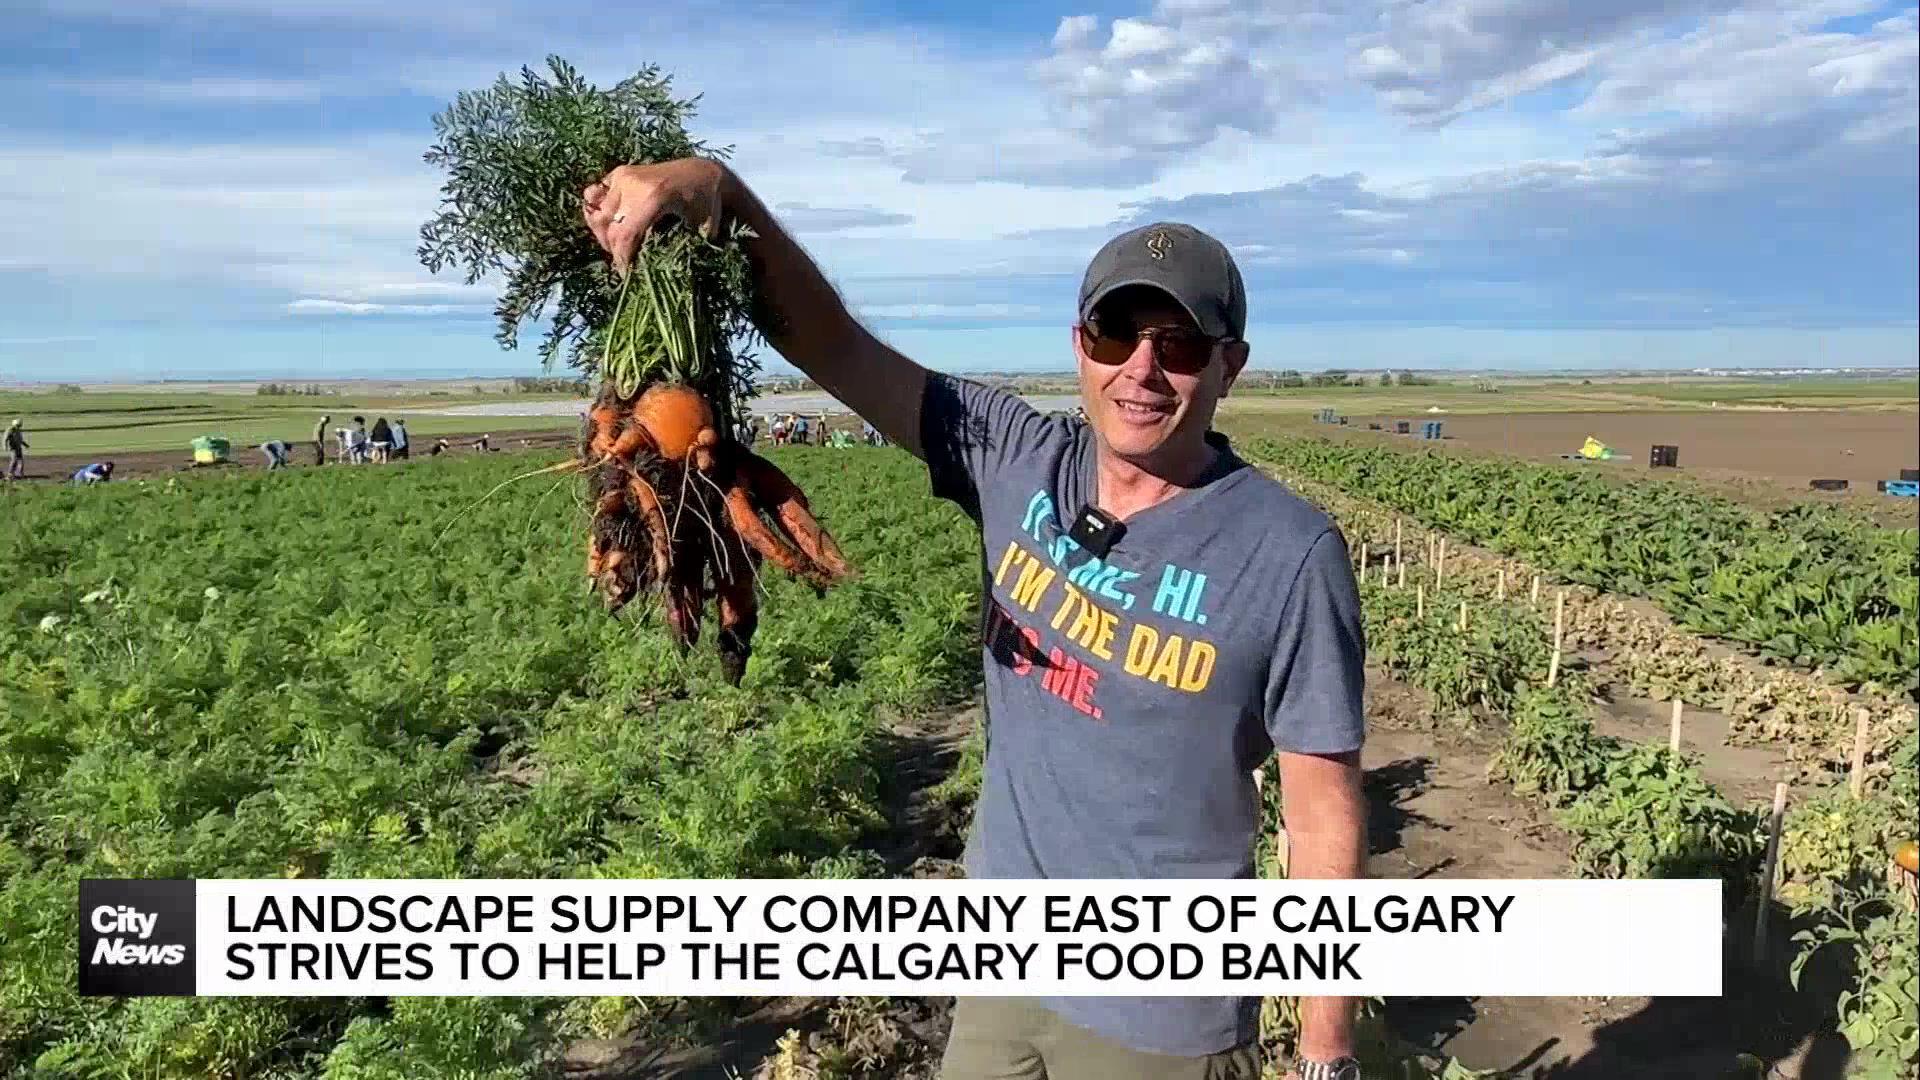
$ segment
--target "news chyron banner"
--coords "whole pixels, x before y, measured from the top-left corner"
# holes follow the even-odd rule
[[[1721,994],[1722,887],[1718,881],[1135,881],[87,880],[80,889],[79,989],[87,995],[822,996],[938,995],[1193,996],[1717,996]]]

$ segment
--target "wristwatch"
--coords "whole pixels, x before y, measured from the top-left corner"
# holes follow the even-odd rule
[[[1297,1060],[1294,1066],[1294,1070],[1302,1080],[1362,1080],[1359,1060],[1353,1057],[1347,1056],[1328,1062]]]

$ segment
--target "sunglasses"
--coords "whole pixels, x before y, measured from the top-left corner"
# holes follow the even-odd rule
[[[1139,328],[1123,321],[1102,322],[1091,320],[1080,325],[1078,329],[1084,351],[1091,360],[1103,366],[1117,366],[1125,363],[1133,354],[1142,338],[1152,341],[1154,359],[1163,370],[1171,374],[1192,375],[1204,370],[1213,359],[1217,345],[1229,343],[1232,339],[1219,339],[1184,330],[1160,328]]]

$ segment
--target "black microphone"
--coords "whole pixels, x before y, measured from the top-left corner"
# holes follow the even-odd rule
[[[1124,523],[1089,503],[1081,508],[1068,535],[1077,544],[1097,557],[1104,559],[1125,533]]]

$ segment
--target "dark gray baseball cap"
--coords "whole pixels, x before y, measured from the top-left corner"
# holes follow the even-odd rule
[[[1080,317],[1084,322],[1107,295],[1119,288],[1136,285],[1153,286],[1168,294],[1191,315],[1201,332],[1211,337],[1241,339],[1245,335],[1246,297],[1242,276],[1224,244],[1191,225],[1159,221],[1127,232],[1106,243],[1091,261],[1078,296]]]

